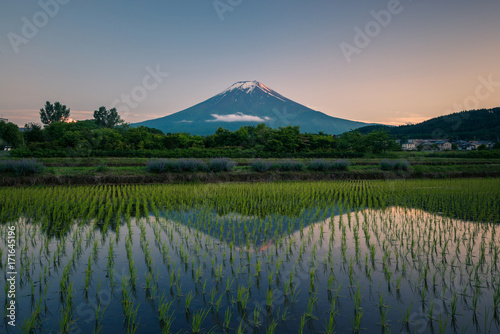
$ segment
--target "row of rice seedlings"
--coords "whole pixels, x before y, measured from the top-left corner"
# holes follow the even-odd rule
[[[213,197],[202,197],[210,190],[210,186],[184,186],[185,190],[174,186],[167,190],[174,196],[164,196],[164,191],[157,186],[141,186],[139,194],[139,188],[131,186],[76,187],[71,189],[50,187],[27,191],[21,190],[9,191],[9,196],[4,190],[0,192],[3,204],[0,213],[1,221],[6,221],[10,218],[19,217],[23,213],[32,217],[36,221],[43,216],[55,227],[62,227],[63,223],[75,219],[96,218],[96,222],[105,222],[107,217],[111,217],[113,212],[126,207],[129,213],[144,213],[144,198],[148,204],[152,201],[161,205],[181,204],[190,197],[200,203],[208,204],[213,201]],[[310,188],[299,186],[295,189],[288,187],[288,192],[293,194],[300,187],[304,192],[301,200],[306,202],[298,207],[292,205],[288,207],[300,210],[317,197],[325,195],[332,197],[341,196],[342,201],[346,204],[360,204],[364,200],[366,204],[372,206],[393,200],[405,199],[404,203],[397,202],[393,204],[414,205],[421,206],[425,209],[447,210],[451,212],[462,212],[465,216],[472,213],[475,220],[487,220],[493,218],[498,218],[498,213],[490,209],[498,208],[498,204],[491,200],[494,190],[495,181],[488,183],[481,180],[469,180],[449,182],[432,180],[433,183],[445,183],[446,191],[444,195],[442,191],[438,192],[425,186],[430,180],[411,180],[402,185],[394,186],[395,182],[381,183],[376,183],[369,189],[362,189],[365,194],[358,194],[359,187],[354,188],[352,183],[339,184],[338,188],[333,192],[327,190],[325,183],[312,184]],[[482,203],[486,205],[466,205],[461,209],[452,202],[447,205],[442,204],[448,199],[447,194],[461,192],[470,187],[473,195],[465,194],[455,198],[461,201],[466,200],[468,204]],[[249,201],[260,195],[259,190],[268,187],[261,185],[251,186],[247,197]],[[224,203],[227,190],[236,190],[235,194],[239,196],[238,185],[217,190],[221,194],[219,203]],[[262,209],[268,211],[276,201],[266,204]],[[285,205],[294,198],[283,197]],[[274,194],[280,188],[268,186]],[[243,208],[248,205],[236,199]],[[146,198],[143,193],[154,193]],[[391,199],[387,198],[395,193],[395,196]],[[481,210],[473,209],[481,206]],[[418,191],[422,187],[422,194]],[[190,190],[196,188],[195,192]],[[314,197],[309,196],[314,193]]]

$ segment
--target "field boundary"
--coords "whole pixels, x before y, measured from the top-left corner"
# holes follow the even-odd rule
[[[233,172],[213,173],[173,173],[138,175],[58,175],[26,176],[22,177],[8,176],[0,178],[0,187],[50,185],[93,185],[116,184],[167,184],[190,183],[220,183],[243,182],[266,182],[289,181],[324,181],[347,180],[385,180],[408,179],[432,179],[455,178],[481,178],[500,177],[500,172],[468,172],[464,171],[456,172],[422,173],[402,172],[381,172],[316,172],[312,173],[296,172],[272,172],[258,173],[254,172],[238,173]]]

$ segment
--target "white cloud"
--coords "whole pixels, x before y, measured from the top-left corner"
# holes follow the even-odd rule
[[[180,121],[176,122],[178,123],[193,123],[193,121],[191,120],[182,120]]]
[[[226,115],[211,114],[211,116],[215,118],[214,119],[208,120],[205,121],[208,122],[266,122],[270,120],[272,118],[266,117],[261,118],[260,116],[246,115],[240,112],[238,112],[238,113]]]

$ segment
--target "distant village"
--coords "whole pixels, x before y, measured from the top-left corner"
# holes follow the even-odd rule
[[[404,142],[399,141],[403,150],[406,151],[436,151],[459,150],[466,150],[470,151],[475,150],[489,149],[493,148],[495,143],[490,141],[483,141],[479,140],[469,141],[460,140],[454,141],[445,140],[425,139],[411,139]]]

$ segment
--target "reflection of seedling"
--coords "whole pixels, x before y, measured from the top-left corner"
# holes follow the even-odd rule
[[[88,262],[88,264],[86,268],[85,275],[85,284],[84,288],[86,293],[88,293],[89,286],[92,273],[92,266],[91,257],[89,257]]]

